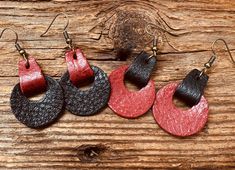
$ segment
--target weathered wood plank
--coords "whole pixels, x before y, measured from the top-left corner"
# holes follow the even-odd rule
[[[100,114],[89,117],[77,117],[67,112],[52,126],[43,130],[35,130],[27,128],[16,120],[10,110],[9,99],[12,88],[18,82],[17,71],[17,63],[19,56],[13,46],[13,35],[7,33],[0,41],[0,113],[0,169],[10,168],[17,169],[129,169],[235,169],[235,88],[234,84],[235,68],[230,61],[225,52],[219,52],[218,61],[210,72],[210,79],[205,94],[210,104],[209,122],[202,132],[195,136],[182,139],[170,136],[158,127],[153,118],[150,111],[140,118],[133,120],[127,120],[117,116],[108,108],[103,110]],[[104,69],[108,74],[114,69],[123,64],[128,64],[132,61],[133,55],[125,61],[116,61],[117,49],[131,47],[134,53],[141,51],[152,38],[144,33],[144,25],[149,22],[155,22],[160,19],[157,14],[158,9],[165,21],[174,28],[185,30],[173,31],[179,35],[178,37],[168,36],[169,40],[179,51],[175,51],[165,43],[160,43],[157,67],[152,76],[158,89],[170,82],[180,80],[193,68],[201,68],[211,55],[210,50],[211,43],[217,38],[224,38],[228,43],[233,55],[235,56],[235,0],[200,0],[192,1],[188,0],[180,1],[162,0],[142,1],[138,0],[118,1],[105,0],[93,1],[54,0],[50,1],[0,1],[0,28],[11,27],[19,32],[20,42],[27,52],[36,57],[45,74],[59,78],[67,68],[63,58],[65,45],[61,31],[64,21],[62,17],[55,24],[45,38],[40,37],[53,17],[59,12],[68,12],[70,19],[69,32],[76,46],[82,48],[91,63]],[[95,40],[99,35],[101,29],[100,25],[113,14],[112,18],[106,22],[105,35],[99,40]],[[217,44],[219,49],[223,50],[222,44]],[[128,84],[129,89],[134,89],[133,85]],[[144,48],[150,53],[150,47]]]

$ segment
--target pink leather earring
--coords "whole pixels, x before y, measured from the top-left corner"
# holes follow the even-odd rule
[[[205,125],[208,119],[209,105],[206,99],[203,95],[205,88],[209,78],[206,73],[208,69],[212,67],[213,64],[217,57],[214,49],[214,45],[217,41],[221,41],[225,44],[232,61],[234,65],[235,63],[233,58],[226,42],[222,39],[218,39],[213,42],[212,47],[212,56],[208,62],[204,64],[204,68],[200,71],[196,69],[192,70],[184,79],[181,83],[171,83],[165,86],[157,92],[155,101],[153,107],[153,115],[156,121],[162,129],[171,134],[177,136],[183,137],[192,135],[198,133]],[[192,106],[192,108],[188,110],[182,110],[176,107],[173,103],[173,96],[177,97],[186,103],[190,106]]]
[[[154,37],[153,42],[152,51],[152,55],[148,55],[147,53],[143,51],[134,59],[133,63],[129,66],[125,65],[118,68],[111,73],[109,77],[110,82],[111,86],[111,93],[110,98],[108,103],[110,108],[118,115],[122,117],[131,119],[132,118],[136,118],[146,113],[152,106],[155,99],[155,86],[154,81],[150,79],[153,70],[156,64],[157,50],[157,44],[158,40],[156,35],[149,30],[150,28],[155,29],[166,32],[174,36],[178,36],[176,34],[168,32],[165,28],[154,24],[148,24],[145,29],[148,34]],[[127,89],[124,84],[124,77],[140,87],[141,89],[136,92],[132,92]],[[172,47],[174,46],[167,43]]]

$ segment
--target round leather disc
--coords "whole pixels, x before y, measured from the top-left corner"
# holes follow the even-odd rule
[[[128,66],[121,66],[110,74],[109,78],[111,86],[111,93],[109,103],[108,103],[110,108],[118,115],[127,118],[135,118],[140,116],[147,112],[151,107],[154,101],[155,97],[155,88],[154,81],[150,80],[147,85],[140,90],[136,92],[132,92],[127,89],[124,84],[124,77],[125,73],[128,68]]]
[[[203,128],[207,121],[209,108],[207,100],[202,96],[200,101],[199,103],[188,110],[182,110],[176,107],[173,102],[173,96],[178,85],[178,83],[171,83],[159,90],[156,96],[156,99],[153,106],[153,115],[156,121],[162,129],[173,135],[184,137],[185,136],[189,136],[195,134],[201,130]]]
[[[10,102],[12,111],[16,118],[22,123],[29,127],[34,128],[38,128],[49,125],[50,124],[54,122],[59,116],[62,110],[64,102],[63,97],[63,91],[61,87],[57,81],[52,78],[48,76],[45,76],[45,77],[47,84],[47,90],[43,98],[37,101],[30,101],[27,97],[23,95],[20,89],[20,84],[18,83],[14,88],[12,92]]]
[[[95,66],[91,66],[91,67],[94,72],[94,80],[93,84],[91,88],[87,90],[81,90],[77,87],[72,84],[69,78],[69,73],[67,72],[63,75],[60,81],[60,83],[64,91],[65,102],[65,106],[67,110],[76,115],[83,116],[87,116],[92,115],[96,113],[101,109],[107,105],[109,99],[110,93],[110,84],[107,75],[104,71],[99,68]]]

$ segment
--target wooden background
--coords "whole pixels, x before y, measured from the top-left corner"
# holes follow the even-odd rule
[[[30,129],[19,123],[10,111],[9,99],[13,86],[18,82],[17,67],[19,56],[13,45],[14,36],[8,31],[0,41],[0,148],[0,168],[27,169],[141,169],[235,169],[235,67],[230,61],[227,53],[220,51],[225,48],[221,42],[216,45],[219,50],[218,54],[219,58],[210,73],[210,80],[205,95],[210,104],[209,120],[206,127],[198,135],[182,139],[170,136],[162,130],[156,124],[150,111],[140,118],[133,120],[129,120],[118,117],[108,107],[99,114],[91,117],[76,117],[66,111],[58,122],[43,130],[36,130]],[[44,39],[39,36],[46,28],[48,24],[57,13],[62,12],[68,13],[71,21],[68,30],[76,45],[83,49],[89,61],[105,70],[108,74],[114,69],[121,65],[130,63],[134,56],[128,57],[127,61],[117,61],[116,59],[123,52],[122,48],[131,50],[136,53],[143,49],[151,37],[145,34],[144,28],[147,23],[155,23],[160,22],[157,10],[166,23],[174,29],[167,28],[172,32],[177,33],[178,37],[167,35],[169,41],[180,51],[174,51],[164,40],[159,42],[159,51],[157,68],[152,76],[158,89],[170,82],[181,80],[191,69],[200,68],[209,58],[211,54],[210,49],[211,43],[218,38],[224,38],[228,43],[235,57],[235,0],[158,0],[153,1],[131,0],[122,1],[104,0],[91,1],[57,0],[46,1],[26,0],[20,1],[2,0],[0,4],[0,29],[10,27],[16,30],[19,34],[20,43],[25,47],[28,53],[36,57],[45,74],[58,78],[66,71],[66,64],[63,57],[65,44],[61,31],[65,20],[61,16]],[[100,31],[105,25],[104,34],[98,41]],[[150,54],[149,48],[145,48]]]

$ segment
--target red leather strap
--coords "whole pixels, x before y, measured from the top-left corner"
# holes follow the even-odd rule
[[[68,70],[70,76],[70,80],[75,86],[79,84],[78,83],[86,79],[93,77],[94,73],[85,57],[83,53],[80,49],[76,49],[76,50],[67,51],[66,54],[66,59]]]
[[[24,59],[20,60],[18,64],[20,81],[20,87],[23,94],[29,96],[27,95],[32,95],[42,91],[46,90],[46,82],[41,70],[41,69],[34,58],[33,57],[29,57],[29,66],[30,67],[26,68],[26,62]]]

